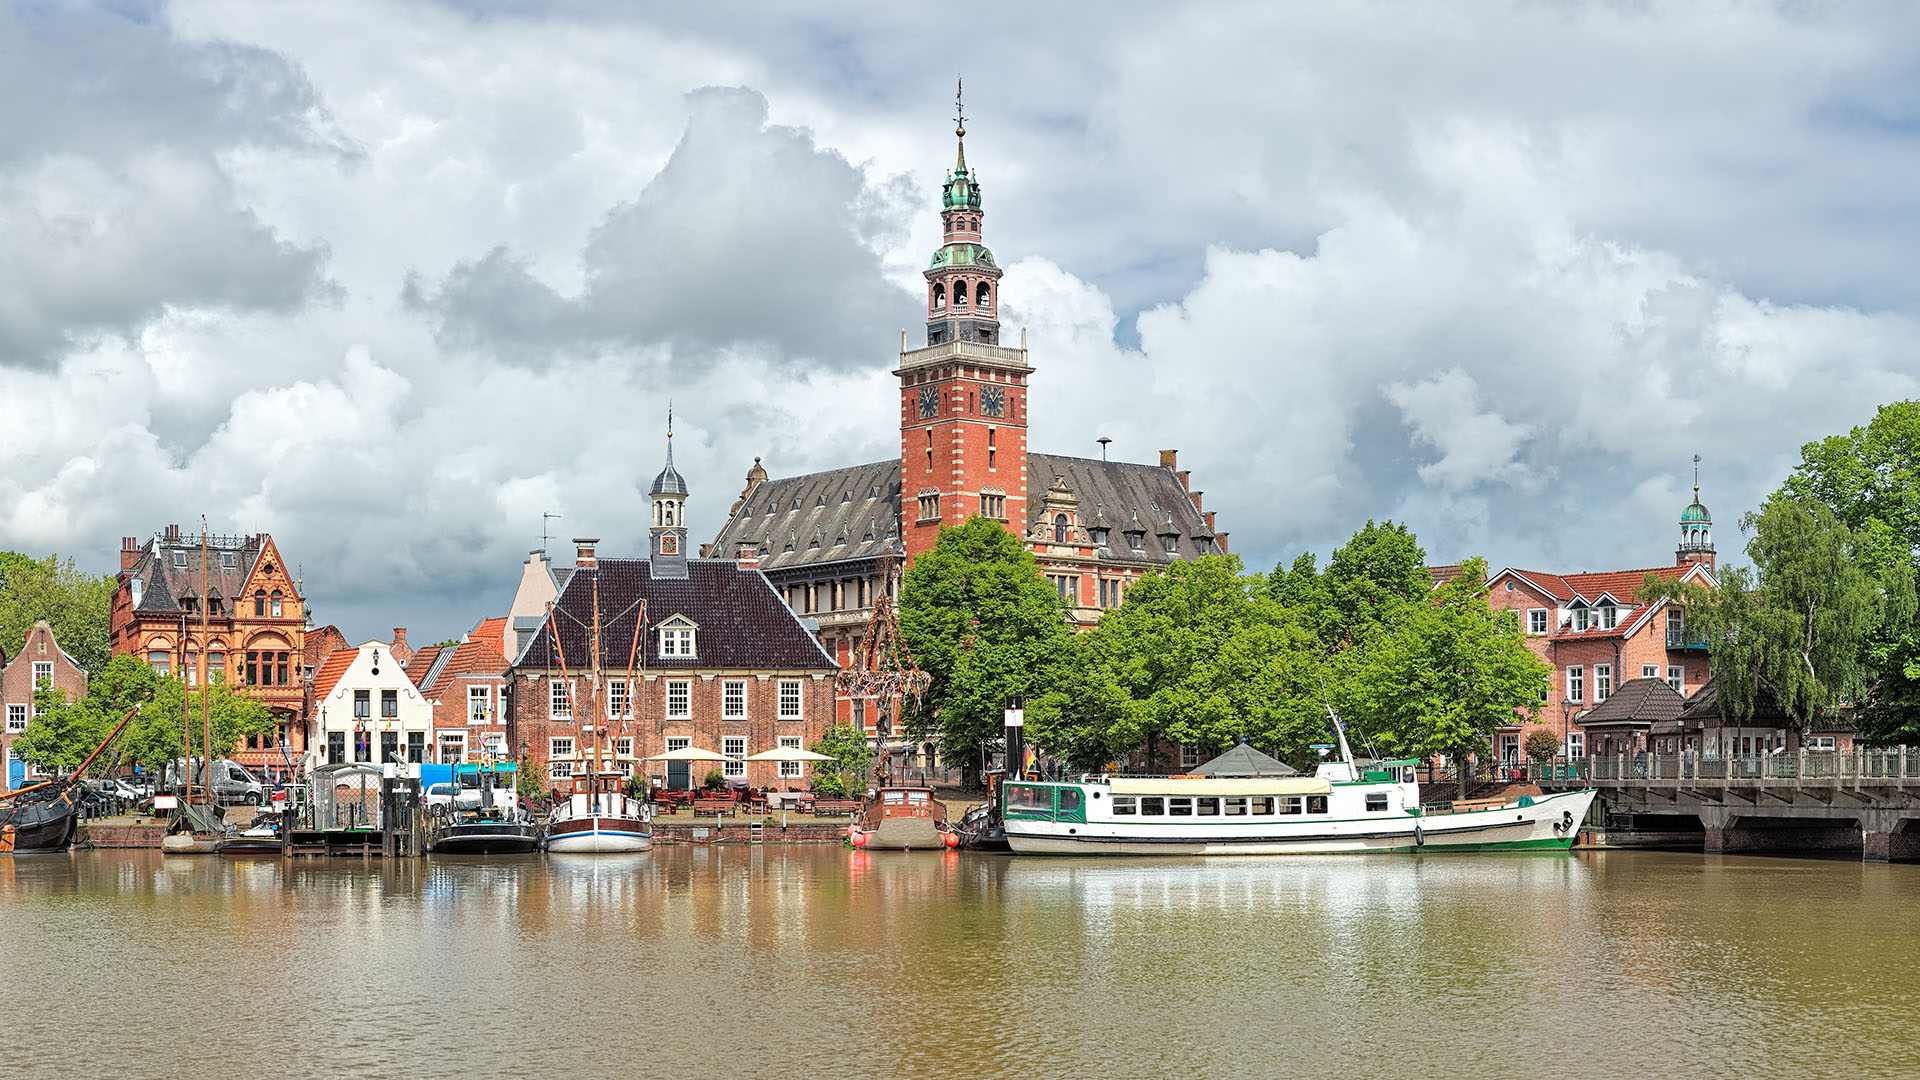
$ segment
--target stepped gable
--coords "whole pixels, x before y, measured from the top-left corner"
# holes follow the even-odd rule
[[[644,599],[649,630],[641,652],[648,672],[683,669],[837,670],[837,664],[758,572],[740,569],[733,560],[689,559],[685,578],[656,578],[647,559],[599,558],[594,568],[577,568],[555,602],[555,614],[531,639],[518,665],[548,668],[555,658],[553,631],[557,625],[563,655],[569,670],[584,670],[590,662],[590,629],[593,619],[593,583],[598,580],[603,665],[623,667],[631,649],[639,601]],[[651,628],[676,615],[692,621],[697,629],[695,657],[658,656],[658,640]]]
[[[743,545],[757,549],[761,568],[772,569],[899,554],[900,462],[896,459],[780,479],[767,479],[757,484],[724,526],[709,551],[713,559],[733,559]]]
[[[1036,453],[1028,454],[1028,491],[1034,493],[1045,492],[1059,475],[1077,500],[1079,526],[1084,530],[1111,529],[1103,556],[1119,562],[1167,564],[1216,552],[1213,532],[1174,471],[1162,466]],[[1039,524],[1045,501],[1035,494],[1029,496],[1029,530]],[[1174,552],[1169,553],[1160,537],[1177,533]],[[1125,534],[1130,531],[1142,532],[1140,546],[1133,546]],[[1198,540],[1209,541],[1204,551]]]

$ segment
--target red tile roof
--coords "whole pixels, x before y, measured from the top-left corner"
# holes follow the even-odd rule
[[[1677,580],[1695,567],[1689,564],[1644,569],[1562,575],[1543,572],[1518,570],[1511,571],[1555,599],[1565,601],[1577,597],[1593,602],[1604,593],[1625,604],[1632,604],[1648,573],[1667,580]]]
[[[336,650],[330,654],[315,674],[313,701],[317,703],[325,700],[359,655],[359,650],[354,648]]]
[[[503,647],[504,636],[508,620],[504,617],[483,619],[467,636],[467,641],[483,641],[490,642],[496,652],[504,656]]]
[[[430,673],[436,659],[445,647],[438,645],[427,645],[416,649],[409,660],[404,666],[406,672],[418,688],[425,689],[425,681]]]

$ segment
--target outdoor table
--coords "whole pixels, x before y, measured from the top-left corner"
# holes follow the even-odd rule
[[[810,802],[814,796],[810,793],[802,792],[783,792],[770,790],[765,793],[765,798],[769,808],[775,810],[791,810],[796,809],[805,802]]]

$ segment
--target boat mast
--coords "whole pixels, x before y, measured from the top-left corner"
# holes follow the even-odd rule
[[[1342,723],[1329,702],[1325,705],[1337,738],[1342,759],[1347,765],[1349,769],[1349,779],[1359,779],[1359,773]]]
[[[639,647],[644,630],[646,609],[645,600],[643,599],[638,603],[634,632],[631,638],[629,661],[625,676],[622,709],[623,718],[619,720],[621,733],[628,730],[625,718],[635,718],[635,674],[636,662],[641,659]],[[637,736],[638,726],[636,722],[633,727]]]
[[[552,639],[554,656],[559,667],[562,680],[567,689],[568,703],[576,733],[575,746],[577,756],[584,757],[579,751],[579,741],[582,736],[579,719],[580,711],[574,698],[572,682],[566,667],[566,663],[555,616],[556,610],[552,602],[547,604],[549,623],[549,632]]]
[[[211,750],[210,689],[207,685],[206,661],[208,622],[208,570],[207,566],[208,540],[206,517],[202,515],[201,555],[202,559],[202,588],[200,602],[202,621],[202,630],[199,653],[198,674],[202,692],[203,732],[203,749],[208,759],[207,764],[208,774],[205,786],[209,804],[213,802],[211,794]]]
[[[602,700],[603,668],[601,650],[601,622],[597,570],[592,583],[593,609],[591,675],[592,695],[594,707],[593,774],[590,780],[590,790],[593,794],[591,806],[594,813],[600,812],[601,774],[602,761],[601,744],[605,726],[605,710]]]
[[[181,618],[179,655],[183,692],[182,714],[184,755],[183,762],[184,788],[183,800],[187,805],[192,803],[191,770],[191,736],[190,698],[186,689],[184,673],[186,665],[187,645],[187,621],[184,612]]]

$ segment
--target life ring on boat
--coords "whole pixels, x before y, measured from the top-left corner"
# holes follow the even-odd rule
[[[1424,846],[1425,839],[1423,830],[1421,826],[1417,824],[1413,832],[1413,836],[1416,847]]]

